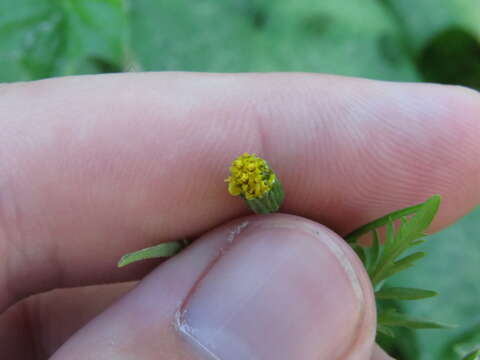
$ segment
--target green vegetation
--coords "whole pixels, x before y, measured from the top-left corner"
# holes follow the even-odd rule
[[[431,81],[463,84],[480,88],[480,5],[477,0],[272,0],[180,0],[172,1],[136,0],[16,0],[14,6],[10,0],[0,0],[0,81],[16,81],[75,74],[146,70],[175,70],[229,72],[258,71],[298,71],[323,72],[388,80],[411,81]]]

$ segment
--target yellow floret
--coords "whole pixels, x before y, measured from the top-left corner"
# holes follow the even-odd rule
[[[271,190],[272,186],[275,181],[276,177],[272,170],[269,167],[266,161],[258,157],[254,154],[244,153],[232,162],[230,169],[230,176],[224,181],[228,182],[228,190],[231,195],[238,196],[238,195],[242,196],[248,200],[256,198],[260,198],[266,193]]]

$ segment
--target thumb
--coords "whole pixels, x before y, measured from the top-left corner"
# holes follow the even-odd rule
[[[287,359],[317,360],[326,359],[371,360],[375,331],[375,308],[373,295],[368,278],[360,262],[343,239],[321,225],[298,217],[278,214],[266,216],[252,216],[221,227],[203,236],[181,254],[161,265],[132,291],[82,329],[60,348],[52,359],[160,359],[282,360]]]

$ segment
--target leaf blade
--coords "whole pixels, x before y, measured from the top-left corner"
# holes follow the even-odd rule
[[[356,241],[360,237],[366,234],[371,231],[379,228],[383,226],[387,225],[390,220],[395,220],[399,219],[403,216],[411,215],[418,211],[424,204],[424,202],[399,210],[390,213],[384,216],[358,228],[345,236],[345,240],[350,243]]]
[[[122,267],[141,260],[157,258],[164,257],[169,257],[174,255],[180,251],[184,246],[181,241],[175,241],[173,242],[161,243],[161,244],[139,250],[125,255],[121,257],[117,264],[118,267]]]
[[[476,349],[478,350],[475,350],[466,355],[462,360],[478,360],[480,357],[480,349]]]
[[[380,270],[375,274],[373,275],[372,279],[372,283],[375,285],[389,277],[414,265],[414,261],[418,260],[424,257],[427,254],[424,252],[415,252],[395,262],[391,265],[384,268],[384,270]]]
[[[415,317],[404,314],[399,313],[394,309],[389,309],[379,314],[378,319],[378,323],[385,326],[402,327],[410,328],[415,329],[443,329],[454,328],[455,325],[448,324]]]
[[[434,291],[414,288],[398,287],[391,287],[387,288],[383,288],[377,291],[375,295],[377,299],[385,299],[408,300],[415,300],[427,298],[436,296],[439,294]]]
[[[377,327],[377,333],[380,333],[389,337],[394,338],[395,336],[394,332],[388,327],[387,326],[378,324]]]

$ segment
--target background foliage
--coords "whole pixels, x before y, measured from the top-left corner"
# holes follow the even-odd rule
[[[0,0],[0,81],[7,82],[76,74],[150,70],[183,70],[229,72],[258,71],[298,71],[323,72],[398,81],[430,81],[465,85],[480,89],[480,0],[131,0]],[[393,340],[379,339],[398,359],[430,360],[457,359],[459,354],[464,354],[474,345],[480,344],[480,240],[480,208],[454,226],[436,235],[424,245],[429,255],[421,261],[416,271],[397,276],[393,282],[397,284],[428,286],[442,293],[439,297],[417,303],[412,301],[405,310],[417,315],[461,325],[456,329],[403,332]]]

